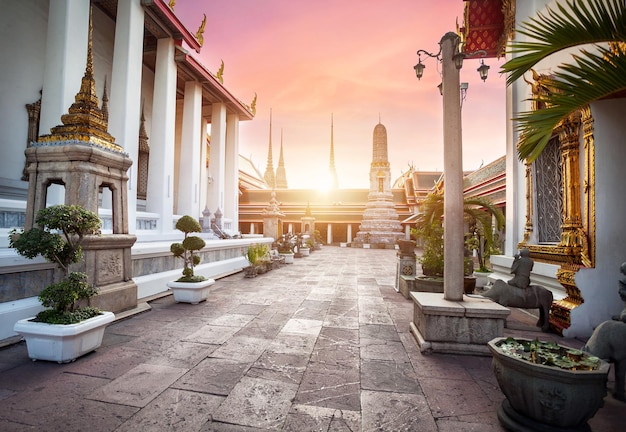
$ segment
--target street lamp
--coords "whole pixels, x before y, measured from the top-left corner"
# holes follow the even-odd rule
[[[444,196],[444,299],[451,301],[463,301],[463,277],[464,247],[463,210],[462,127],[461,120],[461,95],[460,72],[464,59],[478,56],[485,57],[488,53],[483,50],[470,53],[464,52],[460,36],[452,31],[444,35],[439,43],[440,49],[438,53],[434,54],[422,49],[417,51],[418,61],[414,68],[418,80],[422,78],[425,67],[421,60],[421,54],[441,61],[442,68],[443,120],[444,156],[444,177],[445,181]],[[482,81],[486,80],[489,67],[481,60],[481,65],[478,69]]]

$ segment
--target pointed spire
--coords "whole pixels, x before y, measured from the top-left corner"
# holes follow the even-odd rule
[[[141,117],[140,120],[139,143],[139,151],[149,153],[149,146],[148,142],[149,138],[146,131],[145,124],[144,108],[144,104],[142,103]]]
[[[107,93],[107,78],[105,75],[105,77],[102,100],[102,105],[101,112],[102,110],[103,121],[107,123],[108,125],[108,118],[109,114],[108,109],[108,101],[109,101]]]
[[[93,65],[92,36],[93,29],[92,20],[92,12],[90,7],[87,58],[86,67],[79,92],[75,95],[75,101],[70,107],[67,114],[61,116],[62,125],[56,126],[50,129],[50,135],[41,135],[36,144],[43,146],[48,145],[56,145],[61,142],[73,142],[77,144],[97,146],[111,151],[123,153],[123,148],[115,143],[115,138],[108,133],[108,124],[99,105],[99,101],[96,92]]]
[[[266,182],[270,189],[275,189],[276,184],[273,165],[272,154],[272,111],[270,108],[270,117],[269,138],[269,142],[268,155],[266,169],[264,175],[265,182]]]
[[[332,189],[338,189],[338,179],[336,170],[335,166],[334,147],[334,126],[333,113],[331,113],[331,132],[330,153],[329,176],[329,187]]]
[[[276,189],[287,189],[288,185],[287,181],[284,161],[283,154],[283,131],[281,127],[281,136],[280,153],[278,165],[276,172]]]

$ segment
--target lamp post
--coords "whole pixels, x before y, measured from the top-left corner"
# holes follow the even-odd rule
[[[444,299],[451,301],[463,301],[464,249],[463,206],[462,127],[461,116],[460,71],[464,58],[474,56],[479,54],[485,56],[486,52],[465,53],[462,49],[461,39],[456,33],[448,32],[441,38],[439,54],[432,54],[424,50],[417,51],[418,57],[418,64],[414,66],[417,78],[421,79],[425,66],[421,61],[422,54],[441,60],[442,66],[443,108],[444,170]],[[486,79],[489,67],[483,62],[478,70],[483,81]]]

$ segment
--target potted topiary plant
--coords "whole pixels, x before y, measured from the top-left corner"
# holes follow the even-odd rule
[[[498,417],[501,423],[506,429],[524,431],[591,431],[587,422],[603,404],[603,399],[607,393],[606,384],[609,368],[609,364],[587,353],[550,342],[508,337],[500,337],[489,341],[488,346],[493,356],[492,362],[493,370],[501,390],[506,398],[498,409]]]
[[[98,348],[101,344],[105,327],[116,318],[112,312],[105,312],[90,306],[89,299],[98,292],[88,282],[86,273],[71,272],[71,265],[80,262],[83,257],[81,245],[86,236],[99,234],[101,223],[98,215],[77,205],[56,205],[38,211],[35,221],[36,227],[26,230],[12,230],[10,234],[9,245],[21,255],[31,259],[41,254],[48,262],[56,263],[63,274],[63,279],[43,289],[39,295],[42,305],[49,308],[38,313],[35,317],[21,320],[15,324],[14,331],[23,336],[26,341],[29,357],[34,360],[47,360],[62,363],[73,361],[78,357]]]
[[[176,229],[183,232],[184,236],[182,243],[176,242],[171,245],[170,250],[175,257],[183,259],[184,265],[181,277],[175,281],[168,282],[167,285],[172,291],[176,302],[180,302],[196,304],[208,298],[209,287],[215,283],[214,279],[209,279],[203,276],[194,274],[194,267],[201,263],[201,258],[196,252],[204,248],[207,245],[203,239],[189,233],[202,232],[201,224],[191,216],[185,215],[178,220],[176,224]]]
[[[279,254],[284,257],[286,264],[294,264],[294,246],[295,244],[293,240],[293,235],[289,234],[283,234],[279,239],[277,243],[277,249]]]

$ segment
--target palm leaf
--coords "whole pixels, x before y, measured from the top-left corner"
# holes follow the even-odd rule
[[[607,49],[600,49],[600,55],[593,54],[583,50],[580,55],[574,56],[575,64],[569,64],[561,65],[561,70],[554,73],[554,81],[550,83],[554,90],[550,95],[534,97],[535,101],[547,102],[547,108],[523,112],[513,119],[518,122],[517,127],[520,133],[518,148],[518,155],[520,159],[535,160],[545,147],[559,122],[574,112],[593,102],[626,90],[626,56],[613,55]]]
[[[539,13],[536,18],[531,18],[529,22],[524,22],[515,32],[528,37],[531,41],[514,42],[510,45],[509,54],[521,54],[505,63],[500,70],[505,73],[509,73],[507,84],[511,84],[521,77],[540,61],[553,54],[568,48],[589,44],[626,40],[626,18],[624,0],[591,0],[587,6],[585,2],[568,0],[565,7],[557,3],[558,12],[548,7],[545,14]]]
[[[522,112],[513,120],[518,122],[516,127],[520,133],[518,148],[518,158],[533,161],[544,149],[553,133],[555,127],[572,113],[593,102],[617,93],[626,89],[626,56],[614,55],[605,48],[597,47],[597,54],[582,49],[579,54],[573,56],[573,63],[559,65],[559,69],[554,73],[553,92],[547,95],[534,96],[533,100],[544,103],[548,108],[532,111]],[[502,67],[502,71],[508,73],[507,84],[511,84],[521,77],[540,61],[561,50],[578,46],[608,42],[626,41],[626,6],[624,0],[591,0],[587,2],[568,0],[565,6],[557,4],[556,9],[547,8],[545,14],[540,14],[524,23],[517,32],[528,37],[530,41],[512,43],[509,53],[518,56],[506,62]]]

